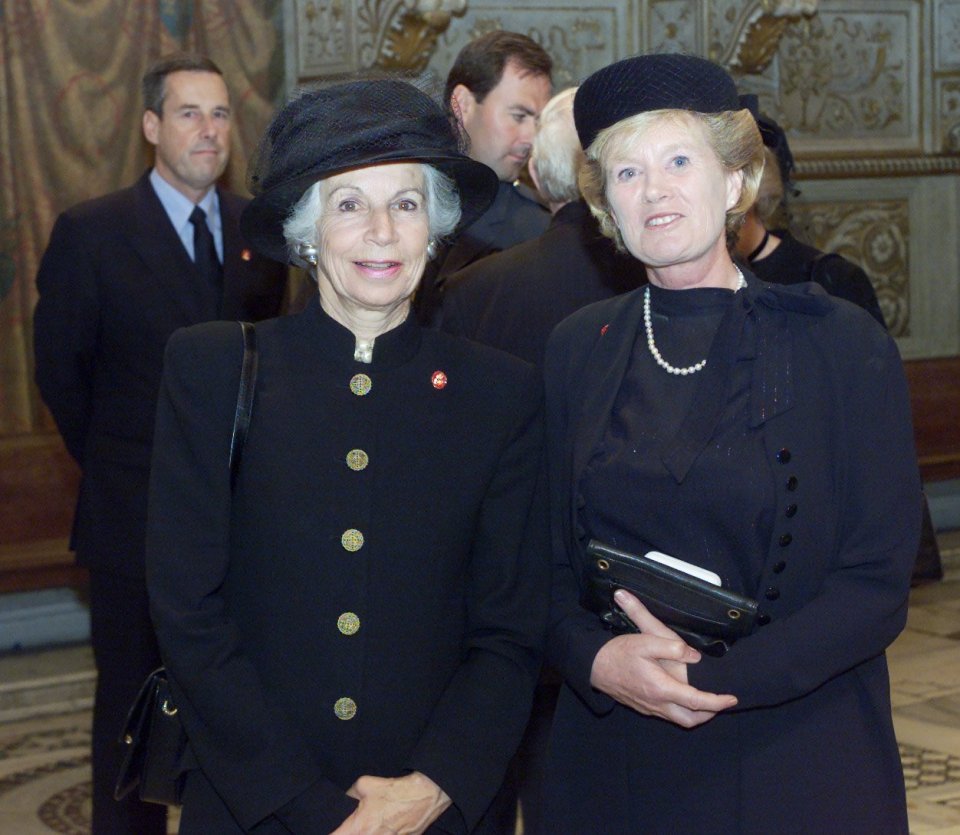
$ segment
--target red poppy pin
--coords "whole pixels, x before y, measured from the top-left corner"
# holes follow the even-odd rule
[[[446,387],[448,380],[447,376],[442,370],[438,370],[432,373],[431,380],[434,389],[441,390]]]
[[[606,334],[609,328],[609,323],[607,323],[602,326],[600,330],[600,335],[602,336]]]
[[[250,249],[244,248],[241,252],[240,256],[242,261],[249,262],[252,258],[252,254]]]

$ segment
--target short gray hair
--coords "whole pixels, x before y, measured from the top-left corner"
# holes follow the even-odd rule
[[[453,234],[460,220],[461,210],[459,194],[453,179],[429,164],[419,163],[424,176],[425,200],[431,241],[439,241]],[[303,267],[307,266],[299,252],[300,245],[318,247],[317,224],[322,212],[320,179],[308,188],[291,210],[283,226],[283,232],[293,263]]]
[[[557,94],[549,101],[540,114],[538,130],[533,141],[530,162],[535,172],[540,192],[549,203],[566,203],[578,200],[580,195],[577,179],[577,173],[584,156],[576,130],[573,115],[573,102],[577,87],[570,87]]]

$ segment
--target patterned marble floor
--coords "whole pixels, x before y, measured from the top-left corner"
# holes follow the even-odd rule
[[[960,835],[960,531],[941,537],[947,576],[943,582],[913,589],[907,628],[889,651],[894,715],[907,784],[910,825],[912,835]],[[86,646],[25,657],[0,658],[0,688],[15,689],[14,677],[36,677],[44,666],[64,671],[61,698],[49,700],[44,715],[32,715],[28,705],[6,707],[0,715],[14,718],[0,722],[0,832],[4,835],[88,835],[90,810],[89,731],[90,653]],[[176,832],[176,815],[170,821],[170,832]]]

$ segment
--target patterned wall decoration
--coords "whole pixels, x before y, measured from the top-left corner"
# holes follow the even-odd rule
[[[806,202],[792,206],[795,226],[809,243],[825,251],[836,252],[861,266],[871,278],[890,332],[897,338],[910,337],[909,237],[909,221],[908,200],[897,200],[854,202]]]
[[[804,16],[811,16],[817,11],[819,0],[715,0],[710,6],[708,41],[706,55],[724,65],[750,73],[761,72],[773,58],[784,30],[790,20]]]
[[[529,0],[522,7],[506,2],[471,2],[467,0],[285,0],[288,40],[296,46],[287,57],[287,87],[318,78],[331,78],[359,72],[401,71],[405,73],[426,73],[439,88],[458,52],[473,37],[496,28],[526,33],[549,51],[555,62],[554,80],[558,89],[578,83],[585,75],[630,52],[632,10],[625,4],[556,5],[537,0]]]
[[[955,78],[937,81],[937,100],[938,104],[935,133],[938,141],[938,150],[943,153],[952,154],[960,154],[960,79]]]
[[[916,2],[889,0],[881,8],[848,10],[838,4],[822,8],[815,17],[803,18],[785,28],[779,51],[779,104],[784,128],[805,141],[804,146],[813,150],[841,150],[852,153],[922,150],[919,89],[920,65],[920,10]]]
[[[354,15],[347,13],[353,10],[344,0],[310,0],[296,4],[296,29],[297,73],[300,78],[317,77],[351,72],[356,69],[356,59],[354,45]]]
[[[656,0],[651,2],[646,19],[647,28],[646,39],[649,52],[699,52],[697,45],[698,4],[692,0]]]
[[[938,0],[936,5],[934,30],[936,34],[935,41],[935,67],[936,71],[960,70],[960,0]]]
[[[627,8],[613,4],[541,6],[534,0],[530,0],[525,7],[504,4],[483,2],[469,3],[465,14],[440,37],[435,54],[430,59],[429,66],[438,77],[444,78],[462,46],[474,37],[493,29],[508,29],[526,34],[544,46],[554,60],[554,83],[557,90],[577,84],[590,73],[627,53],[624,46],[629,32]]]

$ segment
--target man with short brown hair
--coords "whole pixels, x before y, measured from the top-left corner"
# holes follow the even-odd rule
[[[155,149],[155,166],[129,188],[75,206],[58,217],[36,279],[40,298],[35,313],[36,381],[68,448],[81,467],[82,477],[71,543],[79,563],[90,569],[91,635],[98,675],[93,728],[93,835],[166,835],[165,807],[112,799],[121,753],[118,737],[128,708],[147,674],[161,664],[149,615],[144,576],[144,549],[149,468],[155,411],[166,340],[175,329],[210,319],[261,319],[278,314],[286,272],[281,265],[259,258],[241,239],[237,221],[246,201],[215,186],[228,161],[232,118],[228,90],[218,66],[203,56],[177,55],[157,61],[144,75],[142,132]]]
[[[465,132],[468,156],[493,168],[501,182],[497,197],[487,212],[460,234],[457,239],[444,249],[424,276],[416,305],[421,322],[437,324],[444,283],[447,276],[484,256],[541,235],[550,223],[550,214],[530,188],[516,181],[530,154],[540,112],[551,96],[552,60],[541,46],[525,35],[499,30],[480,36],[463,47],[449,72],[445,88],[445,102]]]

